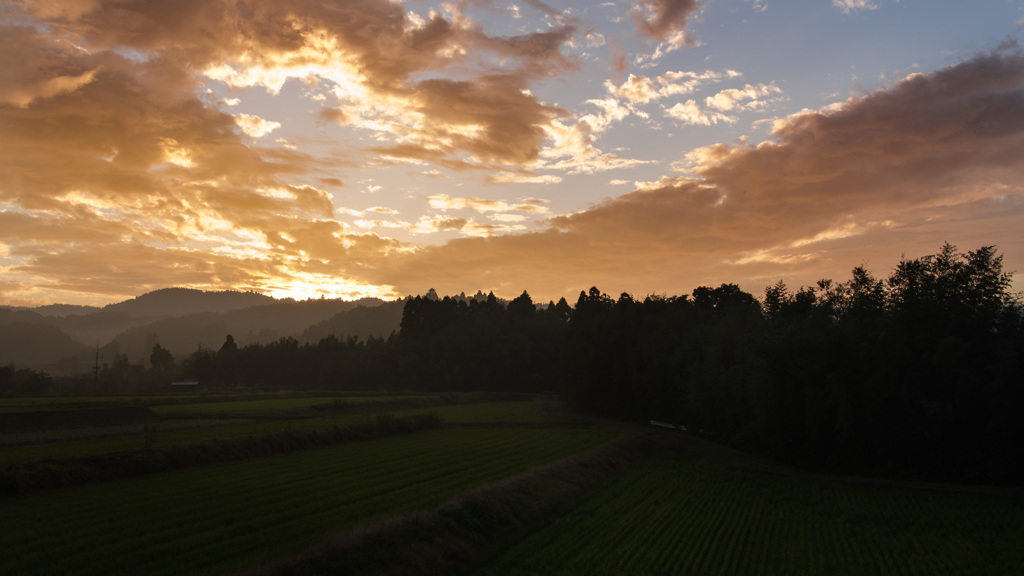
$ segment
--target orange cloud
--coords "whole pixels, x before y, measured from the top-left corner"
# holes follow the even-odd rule
[[[368,278],[394,285],[398,291],[417,292],[428,282],[444,292],[481,286],[512,293],[525,287],[542,300],[570,294],[594,283],[610,291],[686,293],[697,285],[736,281],[755,292],[783,277],[790,285],[811,284],[823,275],[844,279],[853,266],[864,263],[884,277],[902,254],[912,257],[934,252],[945,240],[969,248],[995,243],[1006,253],[1008,270],[1024,268],[1024,170],[1019,151],[1024,149],[1024,55],[1015,50],[982,55],[935,73],[914,75],[887,88],[820,111],[803,112],[778,121],[771,140],[759,145],[719,145],[701,149],[690,155],[690,176],[668,177],[583,211],[553,218],[548,231],[507,236],[458,240],[396,258],[387,269],[377,269]]]
[[[479,78],[472,82],[436,79],[419,82],[407,96],[412,109],[423,124],[423,128],[417,132],[406,136],[412,142],[394,146],[377,148],[381,153],[399,158],[457,157],[461,154],[471,155],[477,159],[475,163],[506,165],[529,165],[538,158],[545,135],[545,127],[564,112],[555,107],[543,104],[525,91],[524,79],[516,75],[494,75]]]
[[[9,8],[16,16],[0,27],[0,301],[43,297],[22,287],[115,298],[174,283],[217,288],[303,290],[301,283],[325,282],[348,294],[400,295],[434,287],[452,292],[485,288],[512,295],[528,289],[540,299],[573,294],[595,283],[610,290],[685,292],[701,283],[774,280],[844,270],[865,258],[927,253],[946,239],[967,248],[994,242],[1004,247],[1009,265],[1024,256],[1021,242],[1024,57],[1017,50],[992,53],[823,109],[779,118],[767,143],[718,144],[679,154],[679,171],[578,212],[552,217],[546,230],[524,234],[524,218],[549,214],[543,200],[493,201],[468,193],[431,194],[436,210],[472,210],[398,220],[394,208],[336,206],[331,194],[343,187],[340,168],[413,164],[418,174],[441,176],[435,169],[488,171],[482,180],[516,187],[559,180],[541,170],[577,175],[650,163],[598,149],[598,137],[629,116],[649,119],[640,106],[693,91],[701,85],[739,76],[739,72],[671,72],[606,84],[605,98],[585,101],[593,112],[576,117],[533,94],[536,83],[578,67],[576,58],[563,52],[577,34],[578,23],[535,0],[525,4],[544,13],[552,27],[542,32],[493,37],[461,12],[469,3],[447,3],[441,12],[420,17],[401,3],[373,0],[327,3],[310,0],[271,1],[24,0]],[[298,151],[286,126],[244,111],[240,100],[207,89],[282,91],[289,80],[299,80],[312,95],[310,117],[325,128],[355,132],[366,141],[320,157]],[[736,112],[760,107],[779,93],[773,84],[752,84],[670,106],[665,112],[689,123],[732,122]],[[661,43],[659,53],[695,41],[686,27],[699,8],[694,0],[642,0],[631,15],[640,33]],[[414,233],[457,233],[471,237],[425,247],[359,230],[379,227]]]
[[[437,16],[419,24],[397,3],[363,1],[328,7],[318,2],[252,2],[239,14],[236,4],[204,1],[166,2],[21,3],[25,18],[46,19],[47,35],[32,27],[4,26],[0,34],[0,151],[0,236],[6,276],[53,289],[120,297],[169,283],[244,288],[308,274],[350,276],[412,246],[372,234],[360,234],[334,218],[333,200],[316,185],[341,186],[329,163],[286,148],[253,148],[244,137],[260,138],[280,125],[249,114],[227,115],[202,97],[201,84],[214,76],[231,85],[279,89],[286,79],[318,74],[340,94],[351,88],[390,115],[389,124],[359,108],[322,112],[323,117],[342,123],[376,122],[399,143],[376,148],[396,159],[414,159],[418,153],[451,168],[524,164],[535,160],[545,135],[544,125],[561,112],[536,100],[526,89],[530,79],[575,66],[558,48],[574,34],[571,27],[517,37],[490,37],[477,27]],[[477,69],[477,81],[411,80],[413,73],[440,69],[458,59]],[[497,74],[473,55],[481,50],[520,63]],[[466,234],[484,235],[514,227],[468,221],[458,227]],[[402,124],[419,117],[418,129]]]
[[[560,50],[577,31],[570,23],[547,31],[507,37],[492,36],[457,15],[449,20],[436,13],[428,20],[420,20],[397,3],[363,0],[331,5],[311,1],[275,2],[267,0],[248,3],[243,11],[233,3],[192,0],[168,4],[137,0],[125,2],[99,1],[73,11],[57,10],[48,2],[26,2],[27,10],[100,49],[132,49],[181,65],[165,74],[185,86],[193,87],[197,70],[235,86],[261,85],[276,93],[287,79],[317,77],[334,86],[339,105],[321,112],[325,120],[358,125],[393,135],[397,142],[378,151],[396,158],[442,158],[450,162],[467,162],[465,155],[475,158],[467,164],[523,165],[535,160],[545,135],[544,127],[562,112],[526,93],[531,80],[575,69],[577,64]],[[90,78],[88,69],[53,78],[1,96],[23,103],[26,98],[72,89]],[[442,69],[457,62],[471,73],[471,80],[411,80],[414,74]],[[272,125],[241,115],[237,122],[255,138],[273,129]],[[506,62],[499,69],[488,63],[491,56]],[[554,14],[544,3],[534,3],[535,7]]]

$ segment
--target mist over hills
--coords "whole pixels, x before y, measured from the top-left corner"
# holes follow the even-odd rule
[[[386,337],[399,329],[404,301],[387,302],[373,297],[351,302],[338,299],[305,300],[277,299],[253,292],[207,291],[185,288],[169,288],[146,293],[135,298],[100,308],[58,304],[29,308],[0,307],[0,365],[13,364],[20,368],[31,368],[55,374],[71,374],[83,372],[93,365],[97,351],[103,363],[123,354],[132,363],[147,364],[154,345],[158,343],[180,359],[199,348],[215,349],[220,347],[229,333],[239,345],[271,342],[288,336],[301,342],[316,341],[331,334],[340,337]]]

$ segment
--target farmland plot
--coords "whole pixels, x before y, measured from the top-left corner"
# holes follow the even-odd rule
[[[150,426],[137,426],[123,430],[119,434],[82,440],[50,442],[17,446],[0,446],[0,464],[84,456],[152,447],[185,444],[214,440],[279,433],[285,431],[298,431],[349,425],[367,418],[367,416],[344,416],[300,419],[248,421],[230,420],[191,420],[154,423]]]
[[[350,425],[368,417],[367,415],[354,414],[308,418],[268,419],[255,421],[237,420],[166,420],[124,427],[116,433],[94,438],[65,440],[57,435],[57,440],[26,442],[22,445],[0,445],[0,464],[75,457],[138,449],[145,447],[165,446],[253,435],[271,434],[289,430],[297,431]],[[390,411],[397,416],[427,412],[435,413],[448,423],[464,425],[525,424],[550,424],[566,417],[540,414],[535,402],[490,402]],[[322,399],[308,399],[266,400],[259,404],[253,402],[208,404],[203,406],[225,406],[253,411],[279,410],[283,407],[308,407]],[[176,415],[164,411],[162,406],[153,410],[168,417]],[[46,437],[38,433],[22,435],[26,439]],[[196,405],[185,404],[182,413],[189,413]],[[13,441],[22,439],[12,434],[9,439]]]
[[[1017,494],[881,484],[852,480],[823,480],[804,475],[784,476],[741,470],[727,470],[696,462],[653,461],[625,471],[583,499],[573,510],[523,538],[480,575],[616,574],[690,574],[713,575],[780,574],[819,574],[994,575],[1019,573],[1024,562],[1024,501]]]
[[[613,433],[596,429],[450,429],[409,435],[134,479],[5,499],[0,517],[0,556],[5,574],[218,574],[295,553],[333,533],[386,517],[435,506],[459,492],[589,448],[610,439]]]

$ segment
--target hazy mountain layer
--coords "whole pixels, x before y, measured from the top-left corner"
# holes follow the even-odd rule
[[[230,333],[239,345],[270,342],[286,337],[315,341],[330,334],[366,338],[370,336],[386,337],[400,328],[402,301],[386,303],[378,299],[351,301],[332,299],[297,301],[291,299],[279,300],[252,292],[210,292],[181,288],[159,290],[101,308],[55,305],[32,308],[0,308],[0,365],[13,364],[47,371],[56,375],[82,372],[92,367],[98,350],[102,363],[111,362],[119,355],[125,355],[130,362],[147,364],[154,345],[158,343],[181,359],[199,348],[218,349]]]

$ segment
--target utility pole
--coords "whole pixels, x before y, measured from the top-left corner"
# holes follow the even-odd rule
[[[100,369],[99,361],[100,359],[98,343],[96,347],[95,358],[95,362],[93,367],[94,377],[94,394],[98,389],[98,376]]]

